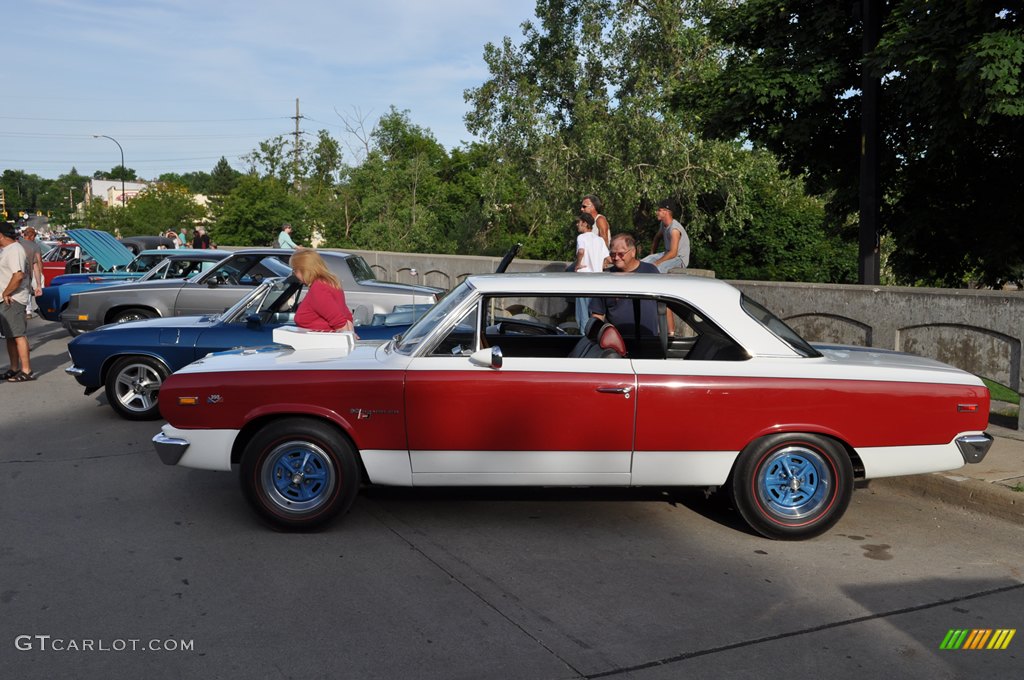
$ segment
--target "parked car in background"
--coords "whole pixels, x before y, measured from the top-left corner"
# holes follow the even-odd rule
[[[294,250],[258,248],[235,251],[208,272],[185,280],[165,281],[150,281],[108,286],[75,294],[60,317],[61,323],[73,334],[89,331],[106,324],[149,318],[219,314],[246,295],[266,278],[291,275],[287,261]],[[377,281],[371,269],[360,256],[346,253],[322,251],[322,255],[333,273],[338,276],[354,314],[362,323],[368,323],[374,313],[388,313],[398,304],[433,304],[441,290],[431,287]]]
[[[214,264],[228,256],[227,252],[216,250],[178,250],[143,251],[128,266],[124,272],[91,275],[73,274],[56,277],[36,298],[37,305],[43,318],[50,321],[58,321],[73,295],[88,290],[95,290],[97,286],[109,286],[118,284],[170,279],[183,279],[212,268]]]
[[[133,254],[112,235],[104,231],[88,229],[71,229],[66,233],[69,239],[52,248],[43,255],[44,284],[49,286],[55,277],[65,274],[110,272],[125,268],[133,259]]]
[[[121,244],[135,255],[137,255],[143,251],[163,248],[164,249],[175,249],[174,241],[166,236],[133,236],[129,237],[124,237],[120,239]]]
[[[122,267],[118,265],[106,272],[64,274],[56,277],[51,281],[50,285],[59,286],[71,283],[97,283],[103,281],[130,281],[139,279],[165,259],[174,256],[202,255],[211,252],[207,250],[180,249],[152,249],[139,252],[128,264]],[[229,253],[224,252],[216,254],[218,258],[226,257]]]
[[[237,347],[265,346],[273,343],[273,329],[294,321],[294,312],[307,290],[295,277],[265,281],[227,311],[218,316],[185,316],[108,325],[74,339],[68,344],[73,365],[65,370],[85,388],[87,396],[103,387],[109,404],[123,418],[134,420],[159,418],[159,390],[167,376],[191,362],[210,353]],[[376,325],[357,326],[356,331],[361,341],[385,340],[404,330],[430,307],[424,306],[418,309],[404,309],[379,318]]]
[[[949,470],[982,460],[993,440],[987,433],[990,393],[979,378],[940,362],[908,354],[857,347],[814,348],[773,314],[724,281],[689,276],[547,273],[470,276],[399,337],[380,347],[356,347],[351,351],[278,349],[217,353],[186,366],[163,381],[159,409],[166,422],[153,444],[166,465],[238,472],[245,496],[259,516],[281,529],[317,527],[352,506],[362,483],[401,486],[717,486],[729,491],[741,516],[757,533],[776,539],[807,539],[829,530],[846,512],[857,480]],[[579,296],[601,301],[615,312],[616,325],[592,320],[583,335],[563,331]],[[579,427],[572,414],[600,414],[593,426]],[[667,334],[666,312],[675,315],[675,336]]]

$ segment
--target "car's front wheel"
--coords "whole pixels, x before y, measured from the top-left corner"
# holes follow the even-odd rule
[[[810,434],[787,434],[770,435],[751,443],[739,456],[732,474],[731,491],[735,505],[746,522],[757,532],[769,538],[788,540],[801,540],[820,535],[835,525],[848,507],[853,491],[853,471],[850,458],[838,443],[826,437]]]
[[[123,418],[131,420],[153,420],[159,417],[158,394],[163,382],[169,375],[168,369],[158,360],[145,356],[130,356],[118,360],[110,369],[105,380],[105,390],[108,401],[113,409]]]
[[[133,321],[155,318],[156,314],[150,310],[139,308],[130,308],[116,312],[110,319],[110,323],[123,323]]]
[[[359,468],[353,447],[341,433],[326,423],[305,418],[288,418],[270,423],[257,432],[245,448],[241,462],[240,479],[245,497],[259,514],[276,527],[294,530],[310,529],[320,525],[350,508],[358,492],[360,480]]]

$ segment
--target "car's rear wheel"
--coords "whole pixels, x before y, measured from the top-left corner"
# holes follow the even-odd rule
[[[276,527],[294,530],[310,529],[318,526],[350,508],[357,495],[360,481],[358,465],[353,447],[342,434],[326,423],[304,418],[289,418],[270,423],[257,432],[245,448],[241,462],[240,481],[247,500],[262,517]]]
[[[827,437],[809,434],[779,434],[762,438],[752,443],[740,454],[733,471],[731,489],[735,505],[747,523],[758,533],[773,539],[801,540],[820,535],[835,525],[848,507],[853,491],[853,473],[851,461],[840,445]]]
[[[146,356],[130,356],[118,360],[110,369],[105,380],[105,390],[108,401],[113,409],[122,417],[131,420],[151,420],[159,418],[159,391],[163,382],[169,374],[167,367],[157,360]]]
[[[110,323],[123,323],[133,321],[155,318],[156,314],[150,310],[139,308],[129,308],[116,312],[110,319]]]

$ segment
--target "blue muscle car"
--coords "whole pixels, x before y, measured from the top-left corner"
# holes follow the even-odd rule
[[[158,394],[163,381],[173,372],[210,353],[237,347],[272,345],[272,329],[293,322],[295,310],[307,289],[293,277],[267,279],[222,315],[158,318],[107,325],[75,338],[68,344],[73,364],[65,370],[85,388],[85,395],[104,388],[109,403],[120,416],[132,420],[146,420],[159,418]],[[431,305],[397,306],[392,313],[374,316],[373,325],[357,326],[356,332],[361,341],[386,340],[403,331]]]

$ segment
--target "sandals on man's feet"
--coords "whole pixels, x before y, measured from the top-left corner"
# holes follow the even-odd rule
[[[32,381],[36,380],[36,376],[32,373],[25,373],[19,370],[16,374],[6,379],[8,383],[9,382],[15,383],[22,382]]]
[[[5,380],[3,381],[9,380],[18,374],[21,371],[9,370],[1,375],[0,379]]]

